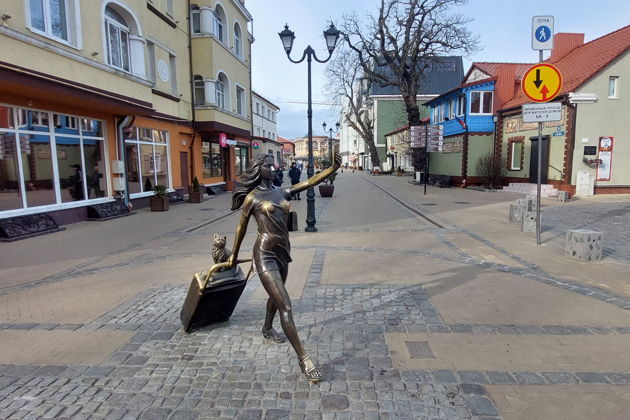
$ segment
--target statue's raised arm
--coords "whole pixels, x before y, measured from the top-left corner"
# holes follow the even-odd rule
[[[342,160],[340,155],[336,152],[334,156],[334,161],[332,166],[324,170],[300,183],[291,186],[291,188],[287,190],[291,195],[295,194],[317,185],[324,181],[329,176],[335,172],[340,168]]]

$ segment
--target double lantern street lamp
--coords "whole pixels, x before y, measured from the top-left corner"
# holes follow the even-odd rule
[[[281,40],[289,61],[296,64],[300,63],[307,59],[308,77],[308,108],[307,112],[308,126],[308,163],[307,174],[308,178],[312,177],[314,173],[312,130],[312,103],[311,80],[311,65],[312,59],[320,63],[325,63],[329,61],[335,48],[341,32],[331,23],[329,28],[323,32],[329,55],[325,60],[319,60],[310,44],[305,49],[301,59],[297,60],[291,59],[290,55],[295,37],[294,32],[288,29],[288,23],[282,32],[279,33]],[[307,215],[305,232],[317,232],[315,225],[316,221],[315,216],[315,195],[314,188],[310,187],[307,191]]]
[[[335,125],[335,129],[331,128],[327,129],[327,125],[325,121],[322,125],[324,132],[327,132],[329,135],[328,147],[328,151],[329,161],[332,166],[333,162],[333,139],[332,134],[338,132],[340,127],[340,123],[338,121]]]

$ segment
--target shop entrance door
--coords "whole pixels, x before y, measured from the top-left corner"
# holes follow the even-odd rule
[[[530,137],[531,147],[530,158],[530,162],[529,183],[537,183],[537,179],[538,147],[538,136],[533,136],[535,137]],[[548,179],[547,178],[548,168],[549,146],[549,136],[542,136],[542,162],[541,184],[546,184]]]
[[[189,193],[190,178],[189,177],[188,152],[180,152],[180,163],[181,181],[184,195]]]

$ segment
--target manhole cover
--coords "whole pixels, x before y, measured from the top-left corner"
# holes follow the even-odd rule
[[[434,203],[424,203],[420,205],[427,206],[433,206],[437,204]]]
[[[453,203],[457,204],[470,204],[470,202],[464,201],[457,201]]]

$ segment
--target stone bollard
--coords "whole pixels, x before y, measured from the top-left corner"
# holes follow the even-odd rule
[[[524,211],[522,217],[522,232],[536,232],[536,212],[534,211]],[[541,216],[541,222],[542,220],[542,214]]]
[[[569,192],[565,191],[558,191],[556,198],[557,201],[564,202],[568,202],[569,200]]]
[[[603,236],[601,232],[585,229],[567,230],[565,244],[565,256],[580,261],[596,261],[601,260],[603,255],[602,238]]]
[[[530,196],[532,195],[528,196],[526,200],[527,202],[527,211],[536,211],[537,209],[537,201],[536,196]]]
[[[510,204],[509,217],[509,222],[512,223],[516,223],[521,224],[522,222],[523,207],[521,205],[517,204]]]

